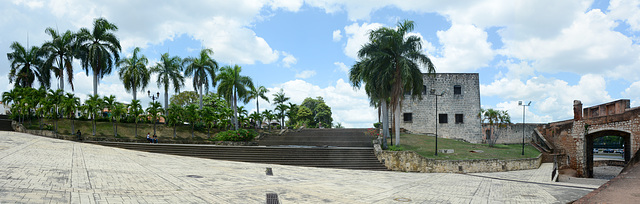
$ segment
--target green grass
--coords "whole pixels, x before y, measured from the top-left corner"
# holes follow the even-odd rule
[[[103,140],[114,140],[119,139],[144,141],[147,133],[153,134],[153,124],[145,123],[138,123],[137,133],[138,137],[135,137],[135,123],[118,123],[118,129],[117,127],[118,136],[115,138],[113,126],[111,122],[96,122],[96,135],[92,136],[92,126],[91,121],[74,120],[75,130],[76,132],[79,128],[82,133],[83,137],[86,137]],[[171,141],[179,143],[184,143],[201,142],[207,139],[208,137],[206,129],[203,131],[194,131],[194,139],[191,138],[191,126],[186,125],[178,126],[176,130],[177,138],[173,138],[173,127],[166,126],[163,124],[156,124],[156,133],[158,136],[160,142],[167,142]],[[61,119],[58,122],[58,134],[69,135],[71,134],[71,120]],[[36,119],[31,122],[27,121],[24,122],[24,126],[29,129],[40,129],[39,123]],[[51,127],[52,131],[54,126],[54,121],[45,119],[44,124]],[[214,137],[215,133],[219,132],[222,130],[215,129],[211,129],[211,137]]]
[[[399,147],[393,147],[396,148],[400,148],[404,150],[409,150],[414,151],[427,158],[442,160],[460,160],[483,159],[498,159],[503,160],[512,159],[533,158],[537,157],[540,153],[537,149],[527,144],[525,146],[525,156],[521,155],[522,151],[522,144],[510,144],[512,145],[497,144],[490,148],[488,144],[474,144],[452,139],[438,138],[438,149],[454,149],[454,153],[448,154],[442,153],[438,153],[438,156],[435,156],[435,137],[431,136],[414,134],[401,134]],[[482,153],[472,153],[471,150],[482,150]],[[391,144],[389,139],[388,142]]]

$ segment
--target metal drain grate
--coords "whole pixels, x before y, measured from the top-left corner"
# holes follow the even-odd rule
[[[272,176],[273,174],[272,168],[266,168],[266,175]]]
[[[185,177],[196,178],[203,178],[203,176],[195,175],[188,175]]]
[[[266,204],[280,204],[278,197],[279,196],[275,193],[267,193],[266,196]]]

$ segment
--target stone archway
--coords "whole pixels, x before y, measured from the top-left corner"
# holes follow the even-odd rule
[[[584,150],[586,154],[585,156],[585,160],[584,172],[583,176],[589,178],[593,178],[593,167],[594,163],[593,154],[593,143],[595,139],[600,137],[607,136],[618,136],[623,138],[624,144],[624,159],[626,164],[630,160],[632,152],[631,151],[631,133],[623,131],[617,130],[603,130],[595,132],[585,135],[585,148]]]

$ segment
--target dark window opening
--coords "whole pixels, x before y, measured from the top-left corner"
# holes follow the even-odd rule
[[[454,88],[454,95],[460,95],[461,93],[461,86],[459,85],[455,85]]]
[[[412,113],[405,113],[404,112],[403,117],[404,122],[412,122]]]
[[[423,85],[422,95],[426,95],[427,93],[427,89],[426,85]]]
[[[448,123],[448,115],[446,114],[439,114],[439,123]]]
[[[463,114],[455,114],[455,123],[458,124],[463,123]]]

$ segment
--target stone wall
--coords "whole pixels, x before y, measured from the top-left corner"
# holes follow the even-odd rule
[[[422,94],[422,100],[418,99],[411,99],[410,95],[405,95],[402,105],[400,123],[400,127],[406,129],[408,132],[422,134],[435,134],[436,126],[436,96],[430,94],[430,90],[434,89],[436,94],[440,94],[444,92],[443,96],[438,96],[438,114],[446,114],[447,119],[447,123],[438,123],[438,136],[443,138],[460,139],[474,143],[482,143],[481,120],[477,116],[480,110],[479,75],[476,73],[437,73],[434,78],[426,74],[423,77],[425,90]],[[462,121],[456,122],[456,114],[462,115]],[[456,85],[461,89],[459,94],[454,93]],[[405,118],[405,114],[411,114],[411,119]]]
[[[541,161],[541,155],[535,158],[525,159],[501,160],[496,159],[476,160],[438,160],[425,158],[413,151],[386,151],[381,149],[379,145],[374,145],[375,153],[379,160],[385,164],[385,166],[391,170],[398,171],[412,172],[435,173],[467,173],[490,172],[497,172],[521,170],[534,169],[539,168]]]
[[[494,132],[492,136],[497,138],[496,144],[518,144],[522,143],[523,131],[523,127],[522,123],[516,123],[518,124],[513,124],[503,127],[495,129],[495,125],[493,132]],[[525,143],[528,143],[533,140],[533,137],[535,133],[535,129],[539,126],[544,124],[538,124],[528,123],[524,125],[524,129]],[[483,123],[482,126],[482,142],[487,144],[487,134],[489,130],[489,124]]]

